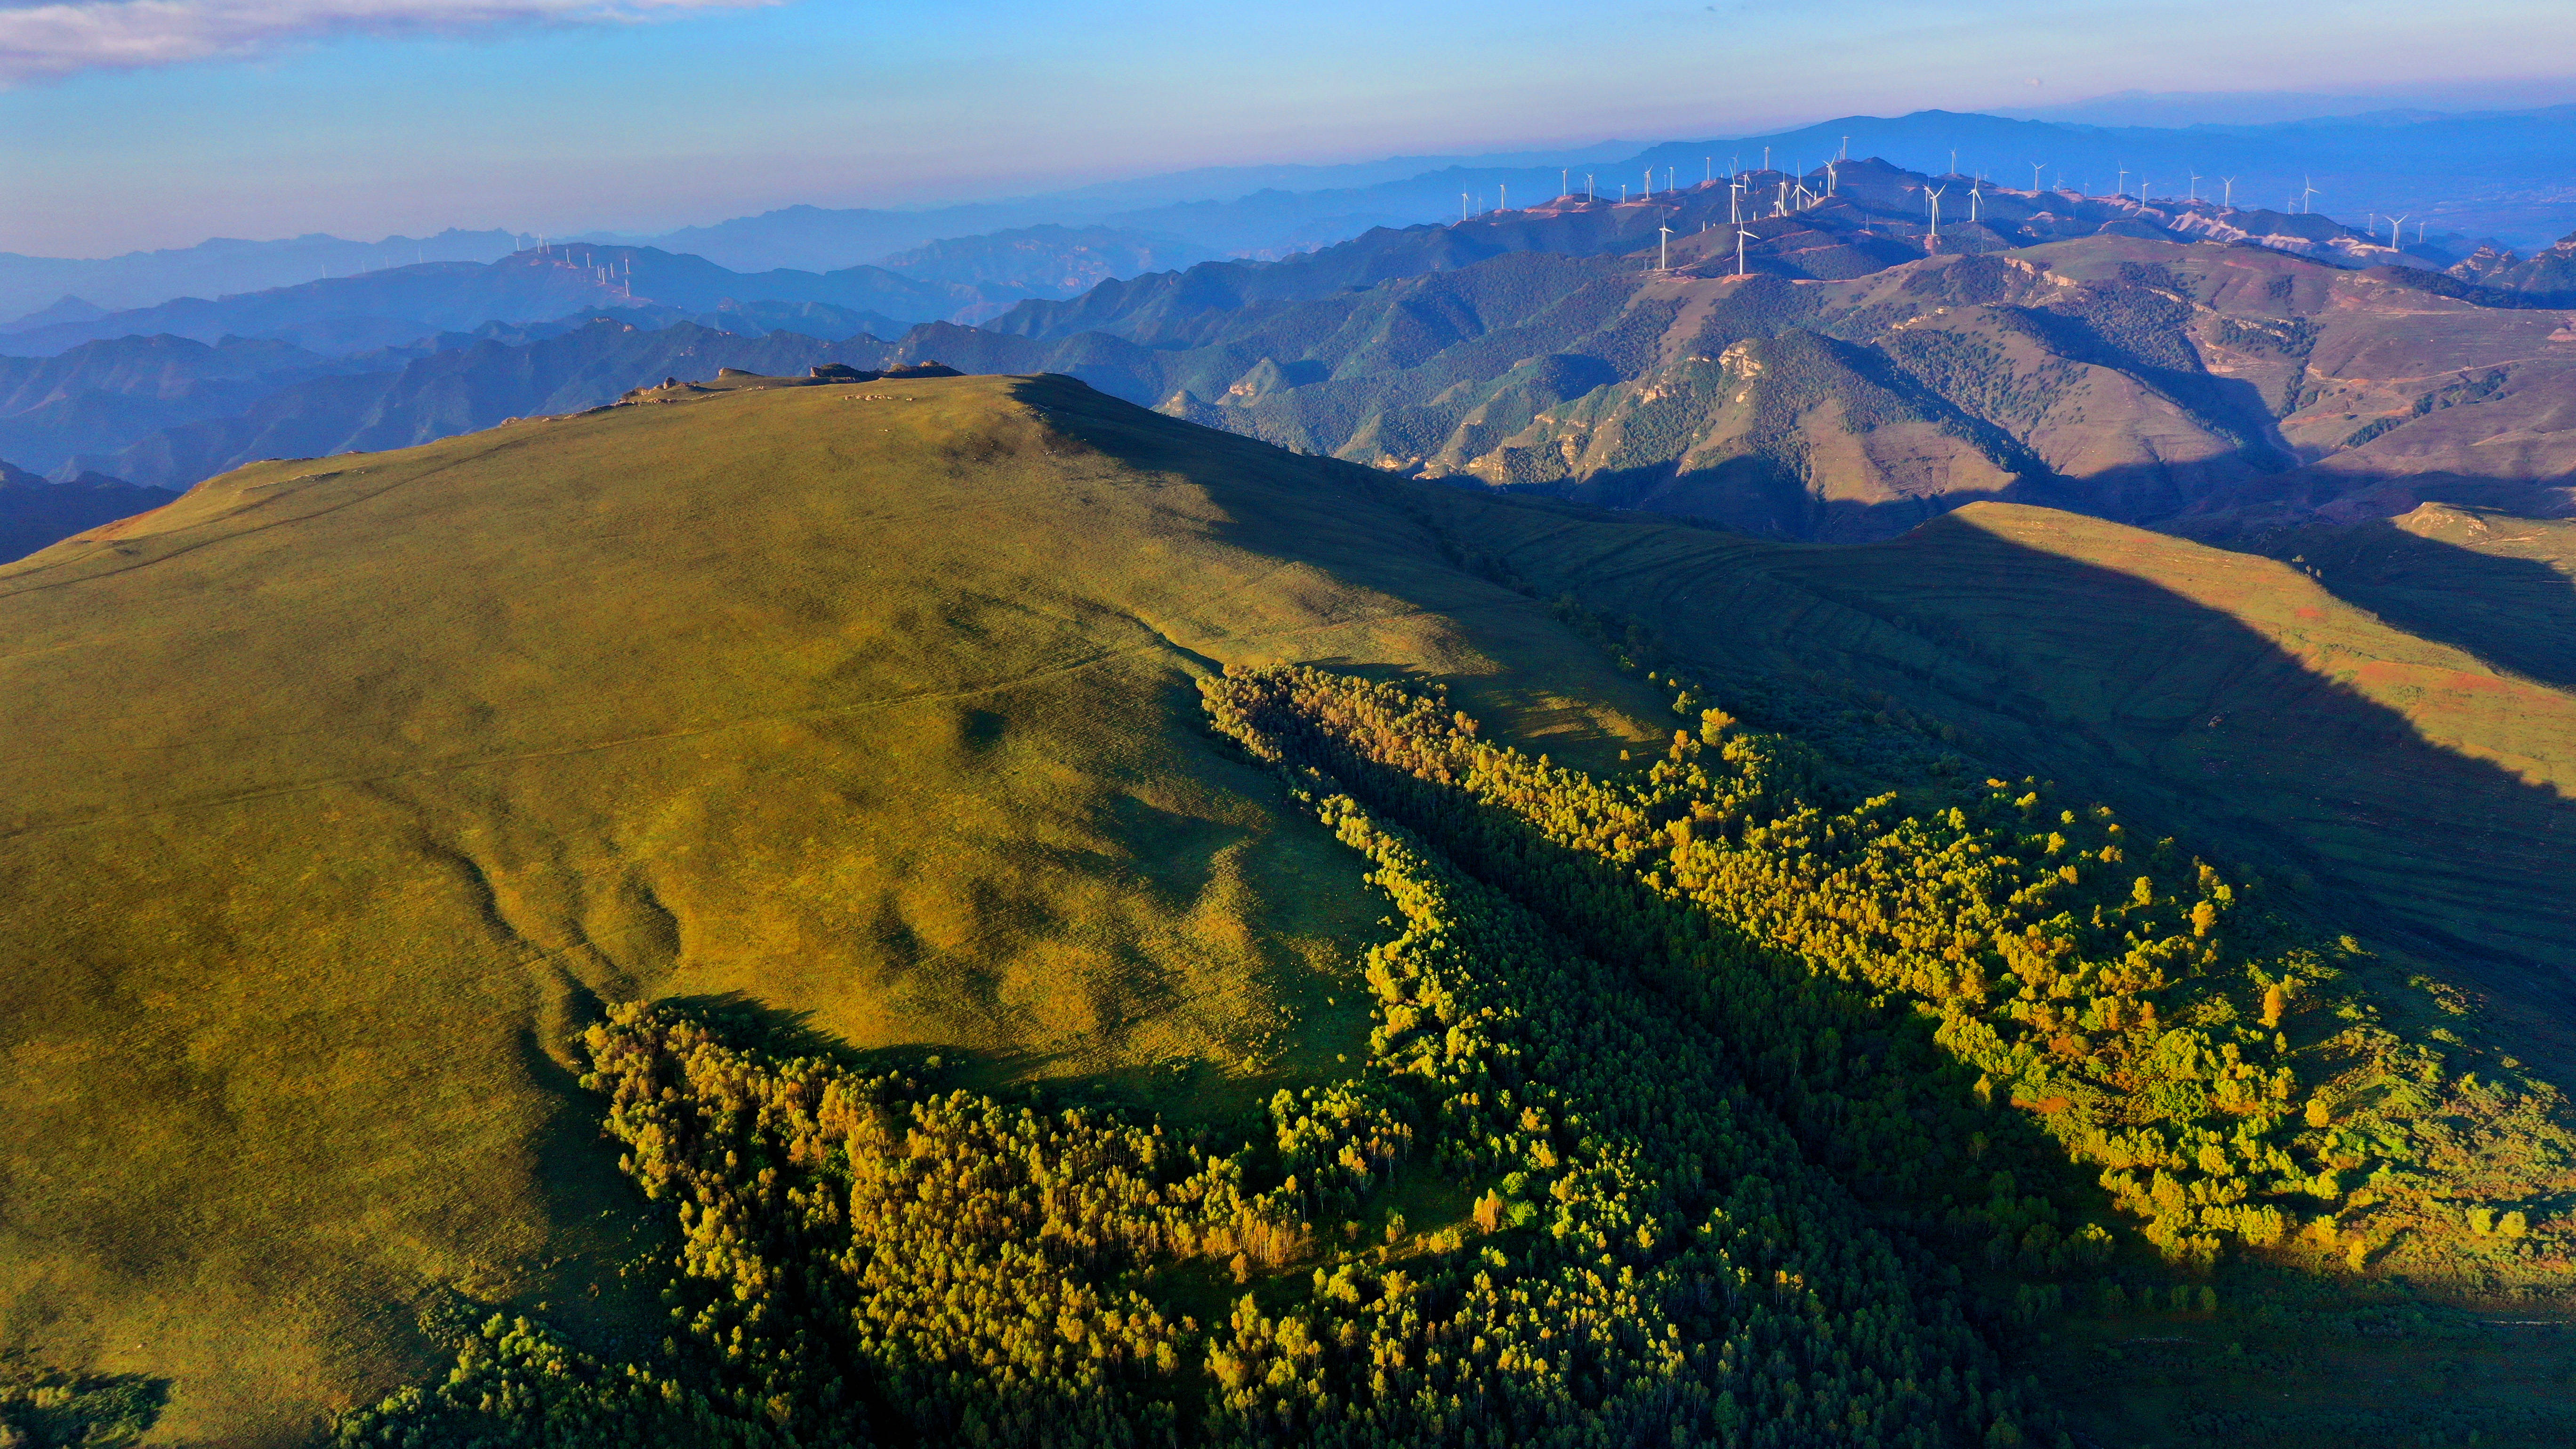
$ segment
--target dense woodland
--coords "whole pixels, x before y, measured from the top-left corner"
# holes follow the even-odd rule
[[[1278,1095],[1252,1141],[1103,1108],[956,1090],[933,1077],[768,1052],[666,1007],[620,1006],[587,1036],[624,1170],[674,1225],[666,1338],[639,1363],[606,1362],[526,1323],[492,1319],[446,1379],[345,1417],[343,1445],[723,1443],[1985,1445],[2068,1443],[2043,1391],[2010,1366],[2034,1323],[2129,1302],[2214,1305],[2205,1274],[2230,1254],[2344,1274],[2401,1270],[2485,1291],[2564,1285],[2576,1228],[2555,1211],[2576,1159],[2560,1097],[2504,1060],[2461,1070],[2454,1041],[2402,1039],[2344,981],[2352,944],[2303,939],[2210,866],[2025,781],[1877,792],[1843,760],[1738,720],[1660,670],[1684,725],[1658,757],[1598,778],[1487,740],[1437,692],[1285,667],[1205,681],[1209,720],[1354,849],[1393,911],[1363,970],[1377,1028],[1347,1079]]]

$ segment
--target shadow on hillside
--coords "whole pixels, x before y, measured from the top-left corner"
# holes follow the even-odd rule
[[[857,1071],[880,1071],[919,1065],[920,1052],[904,1049],[869,1050],[851,1047],[837,1035],[815,1024],[816,1012],[777,1007],[740,991],[667,997],[661,1003],[705,1024],[727,1043],[782,1058],[817,1057]]]
[[[2299,893],[2329,928],[2362,930],[2474,971],[2488,988],[2557,1014],[2576,1007],[2576,915],[2559,886],[2576,863],[2576,807],[2555,791],[2440,743],[2462,727],[2441,696],[2427,692],[2408,716],[2312,669],[2250,627],[2135,574],[2024,547],[1957,520],[1944,520],[1906,539],[1865,551],[1810,553],[1783,572],[1850,613],[1840,637],[1772,638],[1771,648],[1842,670],[1974,730],[2005,769],[2057,778],[2242,869],[2319,888]],[[1744,625],[1692,630],[1705,647]],[[2543,731],[2576,728],[2571,716],[2522,724]],[[2568,743],[2555,736],[2533,742],[2541,754]]]
[[[2499,556],[2409,532],[2386,519],[2341,528],[2293,535],[2267,551],[2278,557],[2298,556],[2329,591],[2408,633],[2456,647],[2496,666],[2561,689],[2576,690],[2576,582],[2539,560]]]
[[[36,1449],[75,1445],[120,1449],[139,1443],[158,1421],[168,1402],[171,1380],[138,1374],[73,1375],[47,1371],[11,1354],[0,1358],[0,1443]]]
[[[1083,440],[1138,467],[1183,475],[1249,511],[1222,528],[1243,547],[1300,556],[1435,612],[1454,612],[1492,577],[1512,578],[1542,599],[1569,592],[1599,611],[1640,620],[1693,666],[1722,676],[1802,668],[1846,679],[1965,731],[1965,749],[1998,773],[2055,779],[2070,800],[2101,800],[2159,836],[2170,833],[2238,879],[2252,874],[2291,887],[2289,901],[2330,931],[2353,931],[2463,970],[2554,1037],[2576,1018],[2576,904],[2562,889],[2576,865],[2576,807],[2554,791],[2439,743],[2463,727],[2438,693],[2398,711],[2317,672],[2244,623],[2131,572],[2029,548],[1946,514],[1900,538],[1856,547],[1772,546],[1659,518],[1505,499],[1286,453],[1233,435],[1202,431],[1095,396],[1079,407]],[[1252,525],[1248,479],[1291,480],[1318,500],[1337,495],[1338,540],[1304,540]],[[2576,731],[2573,717],[2524,721],[2524,730]],[[2523,752],[2546,757],[2570,743],[2550,733]],[[1357,552],[1350,534],[1366,528],[1374,550]]]
[[[2003,489],[1878,499],[1819,498],[1777,462],[1749,454],[1685,472],[1668,463],[1602,471],[1575,483],[1513,486],[1513,496],[1558,498],[1575,504],[1713,527],[1774,541],[1863,544],[1896,538],[1944,514],[1976,502],[1999,502],[2057,509],[2144,527],[2157,527],[2241,479],[2248,466],[2233,454],[2199,463],[2123,465],[2076,477],[2048,472],[2034,464]]]

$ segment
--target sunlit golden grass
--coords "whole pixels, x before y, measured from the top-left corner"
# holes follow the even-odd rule
[[[566,1032],[602,998],[739,995],[849,1045],[965,1053],[979,1078],[1094,1077],[1182,1113],[1236,1111],[1366,1036],[1357,995],[1326,1002],[1380,915],[1337,845],[1274,811],[1272,784],[1203,741],[1191,674],[1230,660],[1309,659],[1450,677],[1477,708],[1561,752],[1598,757],[1645,732],[1616,708],[1652,709],[1532,602],[1450,568],[1358,471],[1163,422],[1064,382],[949,379],[721,392],[572,419],[531,421],[398,454],[263,464],[210,483],[179,505],[2,570],[0,814],[14,926],[0,950],[1,1341],[61,1366],[175,1379],[163,1436],[191,1442],[277,1441],[419,1366],[415,1313],[440,1298],[572,1300],[619,1250],[630,1218],[563,1065]]]

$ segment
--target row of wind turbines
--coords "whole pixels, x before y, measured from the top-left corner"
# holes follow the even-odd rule
[[[1822,189],[1810,188],[1803,162],[1794,175],[1780,179],[1767,215],[1778,218],[1811,207],[1840,194],[1839,166],[1848,161],[1849,136],[1835,158],[1824,163]],[[1742,156],[1730,157],[1730,226],[1737,228],[1738,274],[1744,273],[1745,200],[1754,187],[1747,178],[1771,173],[1770,147],[1763,148],[1761,170],[1748,173],[1741,166]],[[1955,149],[1950,172],[1921,188],[1928,216],[1927,238],[1938,243],[1944,198],[1961,176]],[[2199,184],[2212,179],[2221,183],[2221,197],[2208,199],[2232,210],[2238,176],[2208,176],[2186,168],[2186,204],[2199,205]],[[1655,166],[1643,168],[1642,185],[1632,196],[1628,183],[1619,183],[1619,206],[1645,202],[1657,195]],[[2285,204],[2285,211],[2313,214],[2315,197],[2325,194],[2303,175],[2301,190]],[[2049,160],[2028,161],[2033,171],[2031,197],[2066,189],[2061,176],[2053,187],[2048,185]],[[1969,223],[1981,221],[1981,204],[1989,182],[1982,174],[1968,175]],[[1659,228],[1658,270],[1668,270],[1670,237],[1678,233],[1667,226]],[[2391,250],[2402,249],[2403,222],[2417,218],[2407,215],[2388,218]],[[2153,205],[2152,174],[2141,172],[2135,205]],[[1587,204],[1600,202],[1597,173],[1587,173],[1582,195]],[[1462,222],[1474,215],[1483,197],[1461,193]],[[2117,167],[2114,197],[2127,200],[2129,168]],[[1561,168],[1559,198],[1573,197],[1571,167]],[[1713,155],[1704,158],[1703,187],[1717,185]],[[1678,190],[1674,166],[1662,168],[1665,193]],[[2375,245],[2379,216],[2374,212],[2362,232]],[[1498,210],[1508,210],[1508,188],[1498,188]],[[2426,223],[2418,219],[2418,242],[2422,241]]]

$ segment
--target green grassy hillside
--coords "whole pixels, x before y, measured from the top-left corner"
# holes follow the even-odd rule
[[[2576,1137],[2525,1057],[2563,1069],[2570,698],[2347,604],[2293,567],[2046,510],[1983,504],[1866,548],[1787,545],[1399,480],[1159,417],[1061,378],[914,378],[825,385],[738,376],[397,453],[263,463],[3,569],[0,871],[20,903],[0,971],[0,1423],[149,1423],[154,1443],[296,1443],[337,1412],[344,1445],[989,1442],[1461,1443],[1851,1433],[1854,1443],[2015,1445],[2103,1419],[2024,1369],[2141,1326],[2129,1304],[2287,1343],[2407,1277],[2527,1312],[2576,1271]],[[553,1327],[489,1329],[443,1377],[432,1349],[496,1306]],[[2161,1443],[2194,1407],[2187,1393],[2132,1414]],[[71,1408],[21,1393],[48,1371],[84,1375]],[[2567,1423],[2480,1418],[2537,1445]]]
[[[1201,743],[1189,675],[1227,661],[1319,660],[1451,678],[1500,719],[1565,753],[1614,747],[1627,687],[1531,602],[1450,568],[1344,471],[1151,419],[1072,384],[951,380],[718,392],[569,420],[533,421],[404,453],[265,464],[212,481],[170,508],[0,570],[0,695],[11,700],[0,785],[14,926],[0,950],[0,1176],[0,1341],[62,1365],[172,1379],[166,1437],[191,1443],[275,1440],[418,1365],[414,1318],[454,1299],[588,1301],[626,1218],[567,1093],[570,1027],[599,998],[745,996],[842,1043],[971,1052],[995,1075],[1108,1077],[1226,1110],[1366,1036],[1357,1006],[1326,1001],[1379,914],[1318,829],[1279,822],[1259,777]]]

